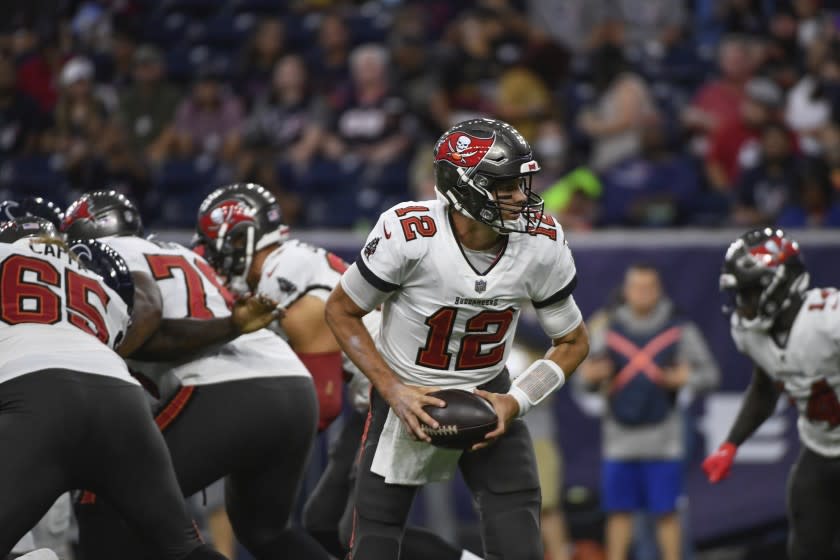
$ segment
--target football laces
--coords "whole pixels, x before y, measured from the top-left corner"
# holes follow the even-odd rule
[[[423,432],[431,436],[446,436],[457,435],[458,431],[457,425],[442,425],[437,428],[433,428],[430,426],[423,424],[422,427]]]

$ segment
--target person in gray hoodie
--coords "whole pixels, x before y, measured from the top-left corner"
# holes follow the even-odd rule
[[[681,527],[676,503],[683,491],[683,461],[685,453],[684,417],[677,402],[679,393],[702,392],[713,388],[719,383],[719,370],[699,329],[679,313],[664,292],[658,271],[648,264],[635,264],[627,270],[621,292],[621,302],[602,313],[599,325],[591,325],[591,357],[582,365],[580,379],[588,388],[601,390],[606,402],[602,426],[602,505],[607,514],[607,560],[622,560],[626,558],[633,534],[633,514],[640,511],[656,517],[657,539],[662,560],[680,559]]]

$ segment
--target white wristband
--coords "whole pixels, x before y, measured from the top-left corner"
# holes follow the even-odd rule
[[[561,367],[551,360],[541,359],[536,361],[515,379],[508,393],[516,399],[519,405],[519,418],[525,415],[532,407],[537,405],[565,383],[565,375]]]

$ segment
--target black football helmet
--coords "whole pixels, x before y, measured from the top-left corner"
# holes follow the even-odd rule
[[[27,238],[47,238],[60,240],[61,238],[54,225],[46,219],[35,216],[24,216],[0,223],[0,243],[12,243],[20,239]]]
[[[71,240],[66,243],[70,250],[84,267],[101,277],[106,285],[115,291],[127,305],[129,314],[132,312],[134,300],[134,282],[128,266],[124,259],[109,245],[94,239],[85,239],[83,240]]]
[[[74,202],[67,208],[61,228],[68,238],[77,239],[93,239],[108,236],[115,236],[142,235],[143,230],[141,217],[139,211],[131,200],[122,194],[110,189],[110,191],[99,191],[85,194]]]
[[[730,245],[726,253],[720,277],[720,289],[729,293],[732,304],[723,307],[726,314],[735,312],[742,327],[758,330],[768,330],[781,312],[786,309],[808,289],[809,277],[797,242],[778,229],[765,228],[751,231],[743,235]]]
[[[273,244],[282,243],[288,236],[288,227],[283,223],[281,210],[274,196],[262,186],[254,183],[235,183],[218,188],[205,198],[198,211],[197,232],[194,244],[203,248],[204,256],[218,273],[228,278],[232,288],[241,292],[247,291],[244,280],[250,268],[253,256],[256,252]]]
[[[18,200],[8,200],[0,203],[0,222],[14,219],[25,216],[35,216],[48,220],[54,225],[56,229],[59,229],[64,218],[64,214],[56,204],[41,197],[26,197]]]
[[[531,190],[531,176],[540,171],[540,165],[535,159],[531,146],[519,132],[510,125],[498,120],[482,118],[462,122],[449,129],[439,139],[434,148],[434,164],[437,190],[454,209],[471,218],[493,227],[498,232],[504,234],[515,232],[534,233],[541,221],[544,203],[541,197]],[[500,184],[516,180],[527,199],[523,205],[499,202],[496,196],[496,189]],[[520,213],[517,220],[503,220],[502,210]]]

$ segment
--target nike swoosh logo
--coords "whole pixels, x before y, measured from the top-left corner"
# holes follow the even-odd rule
[[[390,239],[391,237],[391,233],[389,233],[387,229],[383,223],[383,231],[386,239]]]

